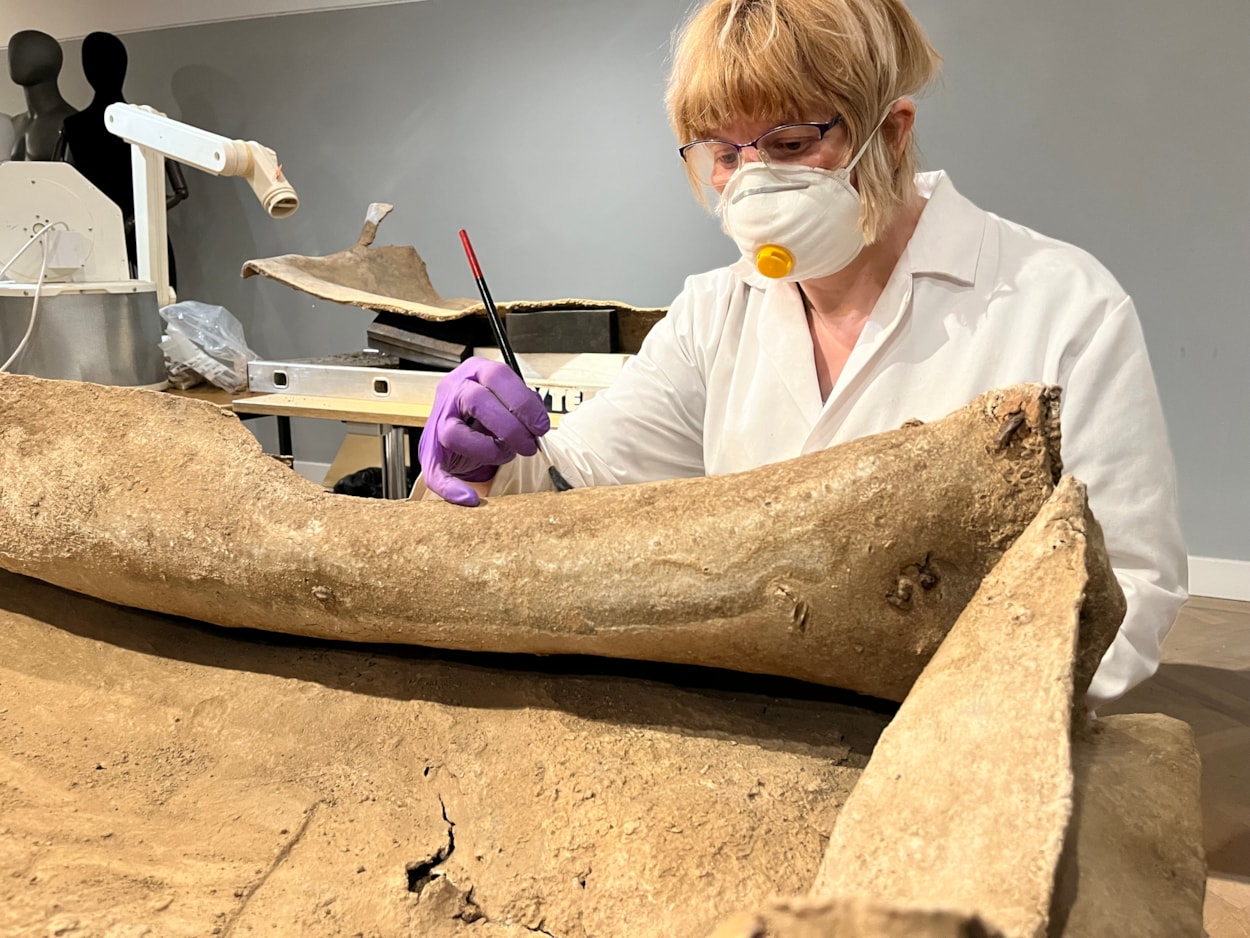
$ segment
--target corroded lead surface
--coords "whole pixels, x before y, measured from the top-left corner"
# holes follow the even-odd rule
[[[864,896],[881,902],[936,905],[975,910],[1008,938],[1038,938],[1046,933],[1055,874],[1071,811],[1072,785],[1070,734],[1079,613],[1086,586],[1085,487],[1068,476],[976,593],[879,742],[871,763],[840,816],[813,890],[814,895]]]
[[[1203,883],[1197,761],[1187,727],[1162,716],[1134,716],[1095,721],[1073,704],[1074,678],[1082,661],[1102,654],[1111,635],[1098,619],[1104,608],[1117,608],[1114,590],[1093,584],[1113,582],[1099,532],[1088,514],[1084,486],[1067,476],[981,586],[881,737],[859,782],[841,811],[809,900],[776,904],[730,921],[716,936],[762,935],[791,938],[817,934],[939,936],[989,932],[1009,938],[1090,938],[1112,934],[1200,938]],[[874,924],[862,925],[862,914],[881,916]]]
[[[682,688],[638,673],[541,673],[495,656],[442,656],[396,647],[336,646],[219,629],[112,605],[0,571],[0,934],[8,938],[201,938],[270,935],[297,938],[544,938],[629,938],[654,935],[697,938],[744,902],[804,889],[819,863],[825,837],[887,717],[823,700],[759,694],[748,677],[736,689]]]
[[[1196,839],[1196,768],[1165,733],[1125,746],[1093,746],[1069,827],[1068,724],[1081,661],[1095,660],[1122,605],[1075,483],[1067,479],[1034,519],[1058,472],[1056,394],[1029,386],[991,393],[950,417],[736,477],[503,499],[475,512],[422,503],[369,503],[327,495],[265,459],[235,421],[188,402],[114,389],[0,378],[0,564],[115,601],[228,623],[358,640],[408,641],[483,650],[566,651],[686,660],[787,673],[901,697],[961,609],[959,623],[902,708],[835,831],[818,886],[852,893],[770,905],[726,927],[796,938],[830,929],[923,938],[1099,933],[1100,919],[1079,900],[1092,873],[1126,878],[1158,916],[1170,883],[1090,850],[1076,854],[1075,884],[1052,890],[1060,842],[1113,843],[1135,783],[1168,785],[1185,810],[1134,814],[1123,826],[1141,853],[1172,833]],[[241,933],[273,927],[340,938],[370,929],[438,936],[704,934],[727,909],[802,887],[849,780],[837,771],[864,749],[839,744],[864,730],[853,712],[789,711],[777,700],[726,717],[688,697],[608,680],[525,682],[463,664],[396,679],[405,666],[351,650],[329,671],[290,648],[250,647],[232,656],[193,640],[191,626],[121,609],[0,574],[4,686],[14,689],[0,771],[6,837],[0,924],[18,934],[159,927],[169,934]],[[1188,840],[1176,854],[1186,890],[1170,923],[1186,929],[1201,885]],[[1117,771],[1176,754],[1174,773]]]
[[[330,494],[267,458],[237,419],[205,404],[147,392],[0,375],[0,566],[113,602],[217,623],[339,639],[509,652],[576,653],[703,664],[800,678],[900,700],[985,576],[1050,494],[1059,468],[1057,391],[1024,385],[989,393],[941,421],[913,426],[738,475],[499,498],[471,511],[440,503],[371,501]]]
[[[1202,848],[1202,814],[1200,802],[1200,765],[1191,728],[1183,722],[1160,714],[1123,714],[1080,723],[1074,735],[1073,752],[1075,801],[1073,823],[1066,840],[1052,912],[1055,933],[1065,938],[1100,938],[1107,935],[1131,935],[1135,938],[1202,938],[1206,872]]]
[[[850,938],[1002,938],[1001,934],[990,929],[975,914],[919,907],[911,908],[851,898],[773,900],[758,911],[735,916],[720,925],[709,938]]]

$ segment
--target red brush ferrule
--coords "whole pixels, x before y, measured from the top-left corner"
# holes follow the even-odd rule
[[[461,240],[471,267],[472,275],[479,281],[483,279],[479,265],[474,251],[466,231],[462,229],[459,233]]]

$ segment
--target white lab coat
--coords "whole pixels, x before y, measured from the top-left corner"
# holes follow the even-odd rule
[[[574,486],[616,484],[742,471],[897,427],[910,418],[929,421],[951,413],[985,391],[1019,382],[1042,382],[1062,386],[1062,457],[1065,469],[1087,484],[1092,510],[1104,528],[1110,559],[1127,598],[1128,614],[1089,691],[1091,706],[1114,699],[1156,671],[1160,644],[1186,597],[1187,558],[1178,525],[1173,462],[1143,335],[1130,297],[1090,254],[984,212],[958,193],[943,172],[918,175],[916,184],[929,203],[830,395],[822,404],[804,309],[795,285],[765,279],[744,262],[689,278],[682,292],[611,387],[566,417],[548,437],[555,462]],[[490,491],[494,495],[551,488],[540,456],[516,460],[500,470]]]

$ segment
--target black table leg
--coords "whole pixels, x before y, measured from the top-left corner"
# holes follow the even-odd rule
[[[291,428],[290,418],[286,416],[277,416],[278,442],[279,454],[283,456],[294,456]]]

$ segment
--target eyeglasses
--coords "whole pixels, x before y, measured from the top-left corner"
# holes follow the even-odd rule
[[[768,130],[753,141],[741,145],[719,140],[698,140],[680,147],[678,152],[698,181],[714,186],[723,186],[742,163],[742,150],[753,147],[765,164],[797,164],[811,158],[828,132],[844,120],[837,114],[828,123],[797,123],[782,125]]]

